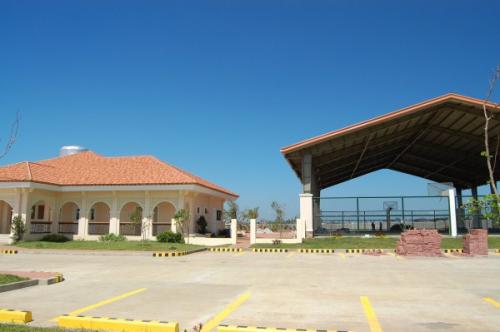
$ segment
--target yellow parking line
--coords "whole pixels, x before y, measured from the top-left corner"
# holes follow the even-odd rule
[[[249,299],[251,294],[250,292],[246,292],[238,297],[234,302],[228,305],[225,309],[220,312],[202,327],[201,332],[208,332],[210,331],[219,325],[219,323],[223,320],[234,311],[241,305]]]
[[[70,311],[69,315],[74,316],[79,315],[90,310],[104,306],[112,303],[132,296],[140,293],[146,291],[146,288],[141,288],[136,290],[120,295],[116,297],[110,298],[99,302],[85,307],[71,312]],[[56,321],[60,317],[56,317],[51,320],[52,321]]]
[[[242,252],[236,253],[235,256],[241,256],[246,254],[246,252],[244,251]]]
[[[483,300],[489,303],[498,308],[500,308],[500,303],[491,298],[483,298]]]
[[[361,296],[360,299],[362,305],[364,310],[364,312],[369,324],[371,332],[383,332],[378,320],[369,300],[367,296]]]
[[[296,252],[290,252],[287,256],[287,258],[289,258],[296,255]]]
[[[343,253],[339,253],[339,254],[342,259],[346,259],[346,255]]]

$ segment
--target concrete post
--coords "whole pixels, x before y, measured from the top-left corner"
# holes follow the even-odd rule
[[[314,212],[313,203],[313,194],[299,194],[300,200],[300,219],[304,221],[305,225],[306,237],[308,238],[312,238],[314,234],[314,221],[313,210]]]
[[[306,237],[306,229],[304,220],[300,219],[297,219],[296,231],[297,235],[297,239],[303,241]]]
[[[236,245],[237,241],[237,220],[235,219],[231,219],[231,241],[233,245]]]
[[[455,202],[456,193],[455,188],[452,188],[448,190],[449,197],[449,201],[450,207],[449,205],[450,215],[450,232],[452,237],[456,237],[457,235],[457,230],[456,201]]]
[[[250,219],[250,244],[255,244],[256,242],[256,219]]]

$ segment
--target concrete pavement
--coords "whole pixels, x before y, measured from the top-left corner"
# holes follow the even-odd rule
[[[65,281],[56,285],[35,287],[4,293],[0,297],[0,307],[33,311],[36,326],[55,326],[54,318],[63,314],[74,313],[97,316],[173,321],[179,321],[182,330],[198,323],[245,325],[363,331],[373,331],[374,322],[369,319],[359,298],[363,296],[367,297],[382,331],[497,331],[500,324],[500,308],[485,301],[486,296],[500,302],[500,255],[493,255],[487,258],[456,257],[449,255],[443,258],[398,258],[393,255],[375,256],[340,254],[310,254],[288,253],[276,254],[203,252],[187,256],[171,258],[157,258],[142,256],[121,256],[36,254],[21,253],[17,255],[0,256],[0,269],[26,271],[35,270],[56,271],[64,274]]]

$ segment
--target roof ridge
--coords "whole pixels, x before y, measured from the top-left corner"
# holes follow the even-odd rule
[[[90,154],[103,158],[105,158],[106,157],[102,155],[95,152],[91,150],[86,150],[88,151],[84,151],[72,154],[62,156],[58,156],[50,158],[37,161],[35,162],[37,163],[41,163],[55,160],[59,159],[72,157],[83,154]],[[34,162],[29,162],[32,163],[36,163]]]
[[[464,102],[479,104],[483,104],[484,100],[451,92],[407,106],[395,110],[387,113],[378,115],[373,117],[347,126],[315,136],[284,147],[280,149],[280,152],[285,155],[286,154],[308,146],[328,139],[342,132],[349,131],[376,121],[386,120],[399,114],[409,112],[414,112],[431,105],[448,101],[452,99],[458,100]],[[497,106],[491,101],[487,103],[487,107],[493,108]]]
[[[27,161],[25,162],[27,167],[28,173],[28,178],[31,182],[32,178],[32,174],[31,170],[30,163],[31,162]]]

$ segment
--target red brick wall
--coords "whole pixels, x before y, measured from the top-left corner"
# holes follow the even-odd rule
[[[396,250],[398,255],[417,256],[441,256],[441,235],[435,230],[422,230],[412,230],[406,231],[402,233]]]
[[[484,229],[472,229],[469,234],[464,236],[463,248],[465,253],[471,255],[488,255],[488,231]]]

